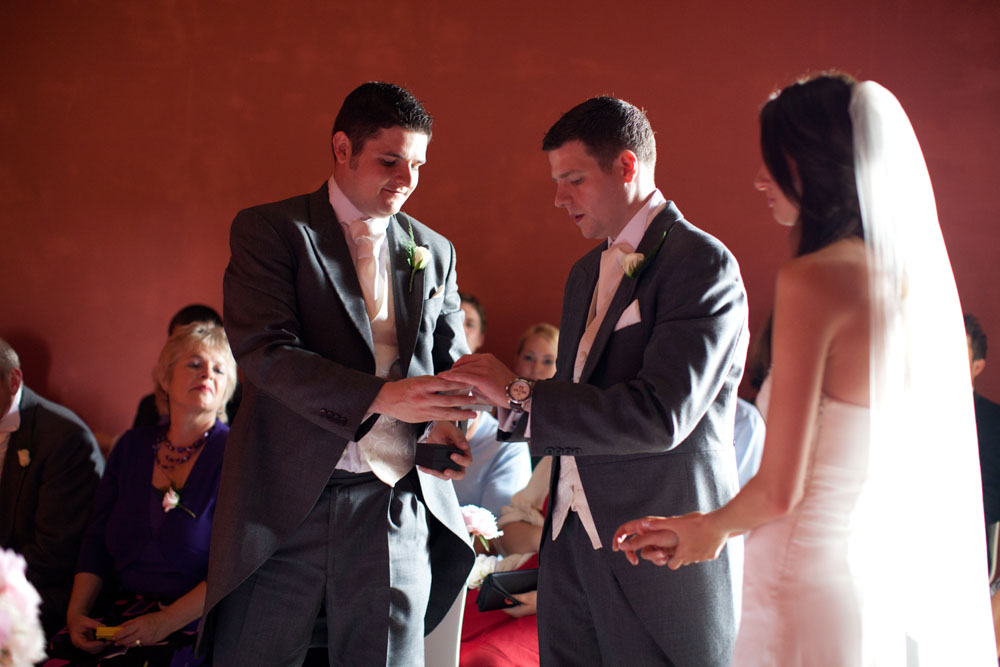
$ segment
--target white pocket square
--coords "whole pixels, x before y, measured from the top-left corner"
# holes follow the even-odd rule
[[[638,300],[636,299],[627,307],[618,320],[613,331],[617,331],[629,326],[640,323],[641,319],[639,304]]]
[[[437,298],[443,295],[445,289],[445,285],[442,285],[433,290],[431,294],[428,298],[431,299]]]

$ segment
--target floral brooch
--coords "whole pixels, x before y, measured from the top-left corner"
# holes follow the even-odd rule
[[[408,228],[409,238],[405,245],[405,249],[407,256],[407,262],[411,269],[409,284],[409,292],[412,293],[414,279],[416,272],[425,269],[431,259],[431,254],[429,249],[425,247],[416,245],[412,227],[412,223],[408,222]]]

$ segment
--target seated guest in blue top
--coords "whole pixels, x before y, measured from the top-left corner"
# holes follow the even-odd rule
[[[138,665],[201,664],[193,658],[193,647],[204,601],[210,536],[228,427],[224,424],[226,404],[236,384],[236,367],[223,328],[213,323],[199,322],[181,327],[168,339],[154,371],[156,404],[170,419],[162,425],[130,430],[123,435],[109,457],[80,554],[67,616],[68,630],[55,637],[49,651],[55,665],[69,659],[74,664],[134,664]]]
[[[465,479],[453,481],[460,505],[477,505],[491,511],[495,516],[499,516],[503,507],[510,504],[512,496],[526,486],[531,476],[532,466],[527,443],[501,442],[496,440],[497,420],[490,413],[483,412],[471,424],[467,437],[474,463],[467,468]],[[548,324],[537,324],[528,329],[519,341],[514,371],[521,377],[534,380],[549,379],[555,374],[555,358],[558,342],[558,328]]]

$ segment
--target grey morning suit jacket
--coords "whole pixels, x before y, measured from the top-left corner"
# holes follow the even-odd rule
[[[365,414],[385,380],[376,377],[373,341],[363,295],[342,228],[335,217],[325,184],[314,193],[244,210],[235,217],[231,232],[231,259],[224,277],[224,318],[233,352],[245,376],[243,401],[228,440],[212,537],[202,643],[204,649],[213,631],[212,609],[271,555],[315,505],[348,442],[367,431],[362,424]],[[391,218],[387,233],[401,371],[405,377],[441,372],[467,351],[456,281],[454,248],[447,239],[402,213]],[[451,483],[418,472],[423,499],[428,510],[433,583],[425,619],[426,633],[438,624],[462,588],[474,558]],[[417,244],[428,247],[433,257],[425,269],[416,273],[410,291],[410,270],[404,248],[409,221]]]
[[[671,202],[650,224],[637,250],[649,259],[635,278],[623,277],[591,349],[579,383],[572,382],[574,364],[598,275],[603,244],[583,257],[570,271],[565,291],[556,378],[536,385],[531,410],[532,455],[573,454],[603,547],[602,552],[630,602],[666,655],[677,665],[728,665],[737,631],[733,595],[741,580],[741,558],[732,564],[728,547],[716,561],[688,566],[675,572],[643,561],[635,568],[610,547],[614,531],[622,522],[646,515],[674,515],[714,509],[731,499],[738,487],[733,441],[733,426],[737,387],[742,376],[748,343],[746,295],[736,259],[719,241],[689,224]],[[634,300],[638,300],[642,322],[613,331],[620,315]],[[540,556],[542,568],[560,566],[545,560],[545,544],[551,540],[551,527],[547,522]],[[560,459],[555,457],[549,507],[554,507]]]

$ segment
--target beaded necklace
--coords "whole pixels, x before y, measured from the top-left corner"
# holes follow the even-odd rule
[[[168,427],[165,427],[157,433],[152,447],[156,464],[163,470],[170,470],[179,465],[186,463],[197,452],[203,447],[215,428],[215,424],[196,441],[188,446],[177,447],[172,444],[167,437]],[[166,450],[161,453],[161,444]],[[165,464],[161,459],[161,455],[166,460]]]

